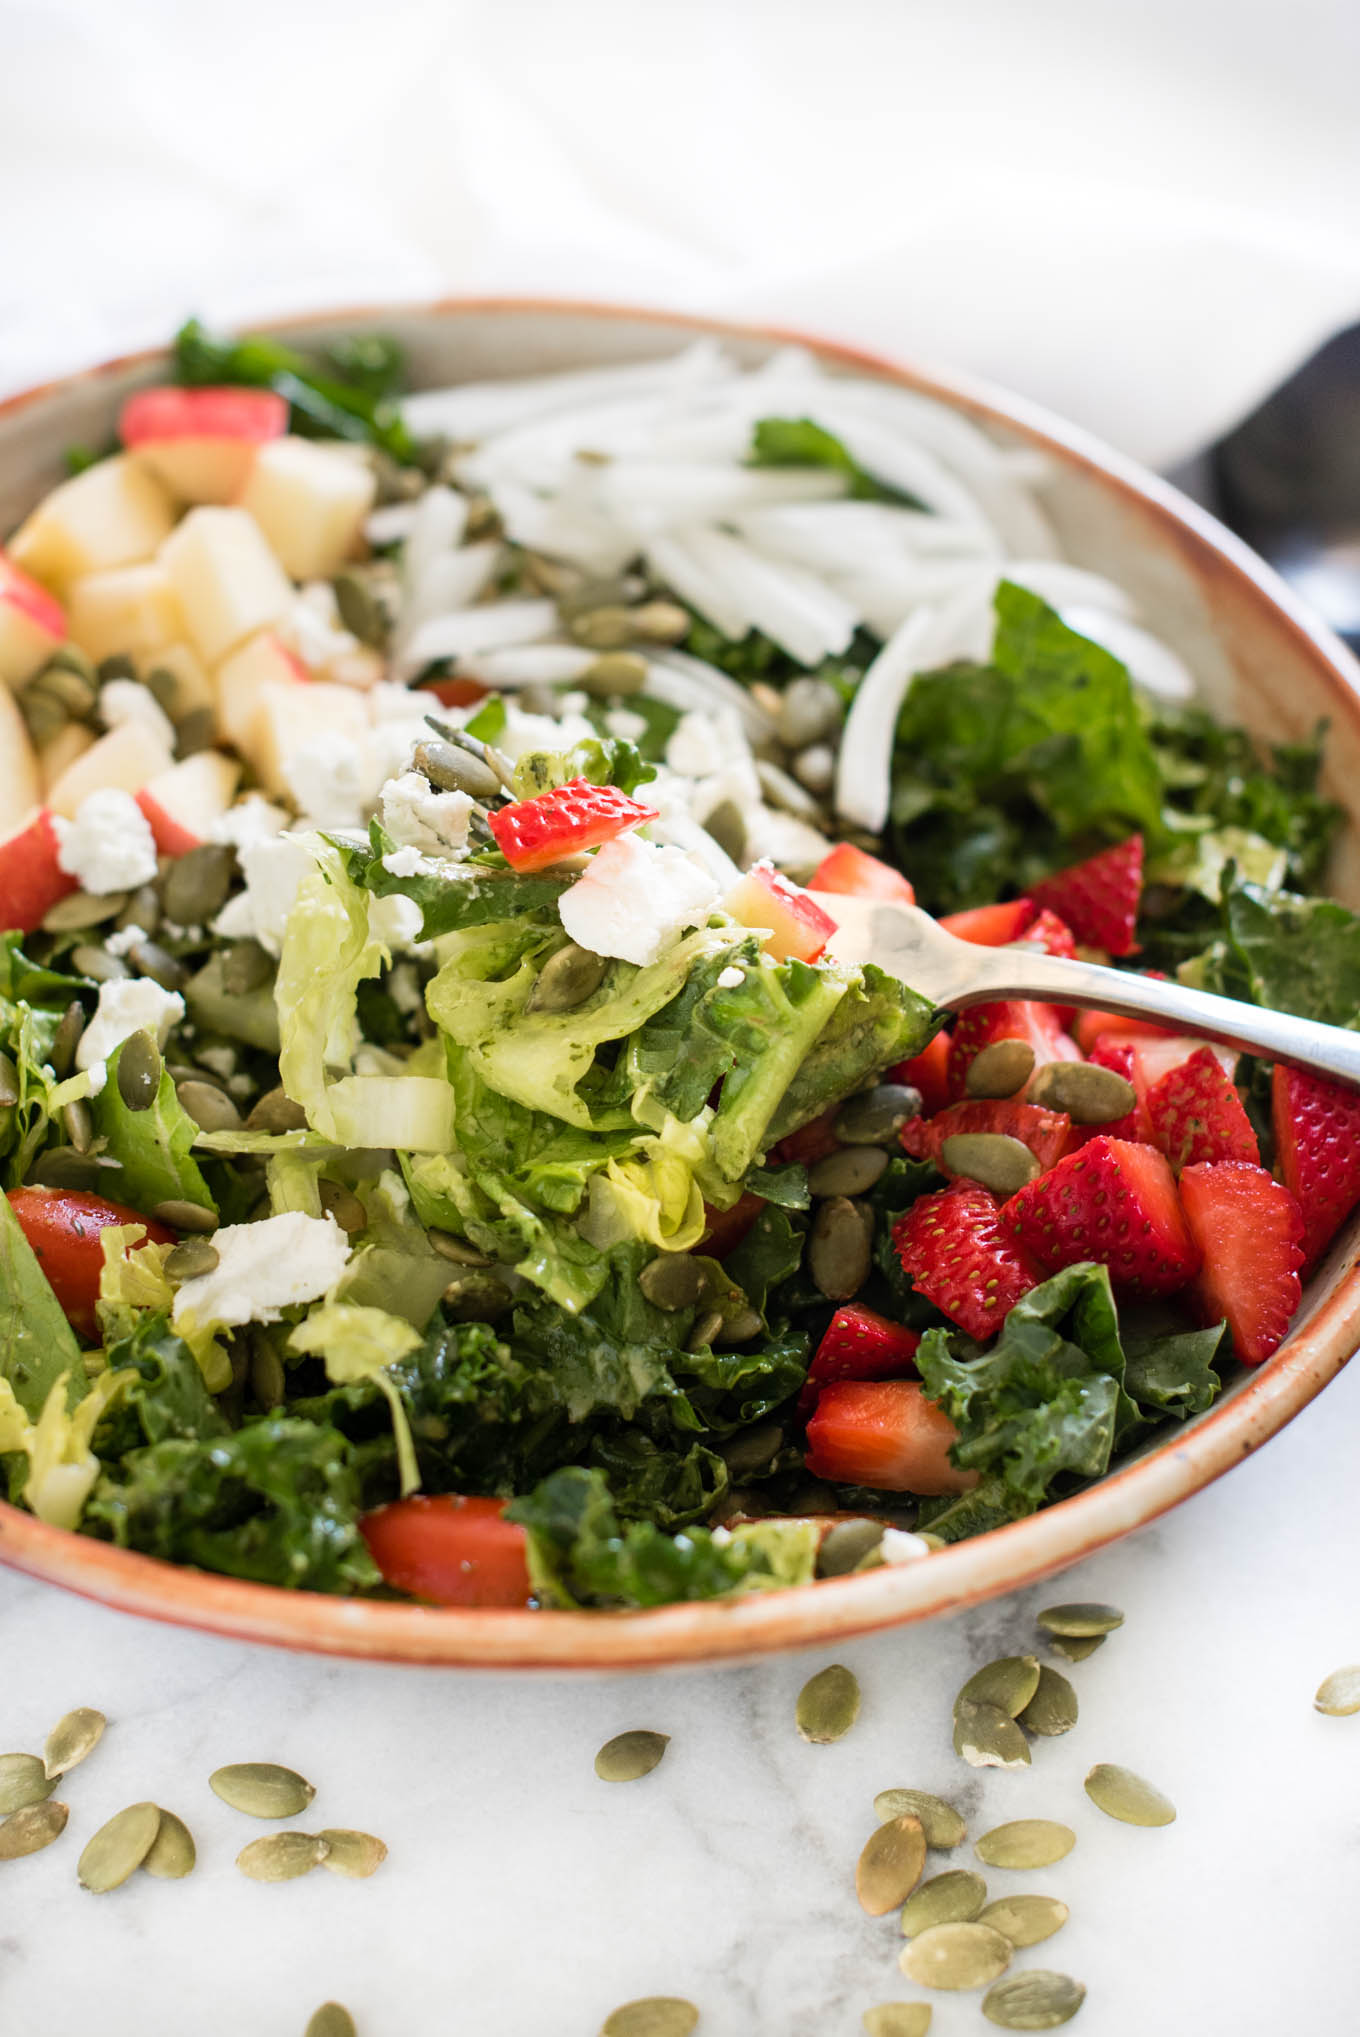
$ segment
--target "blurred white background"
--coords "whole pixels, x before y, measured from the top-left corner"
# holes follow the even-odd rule
[[[222,321],[427,292],[559,291],[774,317],[995,376],[1161,464],[1176,459],[1234,419],[1334,326],[1360,314],[1360,10],[1352,0],[733,0],[239,0],[226,10],[171,0],[0,0],[0,168],[8,198],[0,241],[0,386],[12,387],[169,332],[188,310]]]

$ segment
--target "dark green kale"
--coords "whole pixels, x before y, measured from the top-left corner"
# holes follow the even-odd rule
[[[702,1527],[670,1535],[645,1520],[622,1525],[603,1471],[576,1465],[562,1468],[507,1508],[507,1517],[522,1524],[527,1531],[531,1577],[540,1598],[548,1605],[626,1605],[643,1607],[726,1595],[754,1573],[769,1571],[763,1557],[736,1544],[717,1541]]]
[[[211,336],[197,320],[189,320],[179,331],[174,342],[173,371],[176,381],[191,386],[235,384],[272,389],[290,404],[290,429],[298,435],[345,439],[375,445],[401,464],[416,463],[420,454],[402,419],[398,400],[405,366],[396,343],[377,334],[360,340],[338,342],[324,350],[319,362],[264,334],[235,339]]]

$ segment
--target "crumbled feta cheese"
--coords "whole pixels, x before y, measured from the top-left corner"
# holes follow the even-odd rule
[[[85,892],[100,895],[134,888],[153,879],[157,871],[157,853],[153,834],[142,810],[128,792],[114,788],[92,792],[79,806],[74,821],[57,823],[60,840],[57,859],[60,869],[76,878]]]
[[[828,851],[828,842],[815,828],[794,816],[755,804],[746,813],[747,830],[746,857],[747,862],[767,859],[796,876],[814,870]]]
[[[683,714],[666,745],[665,760],[669,769],[685,777],[701,779],[724,770],[732,763],[749,755],[749,746],[735,711],[720,709],[712,713],[694,710]]]
[[[496,739],[496,747],[513,762],[534,751],[559,752],[569,749],[578,742],[594,738],[597,732],[580,713],[565,713],[560,718],[532,713],[520,708],[512,701],[505,701],[505,724]]]
[[[620,740],[640,743],[647,733],[649,725],[646,717],[630,709],[618,708],[607,711],[605,717],[606,727],[611,735]]]
[[[405,846],[385,853],[382,859],[382,867],[390,874],[400,877],[415,876],[434,867],[419,848]]]
[[[137,679],[115,679],[105,683],[99,692],[98,709],[105,728],[111,730],[130,722],[141,725],[163,743],[167,750],[173,751],[175,743],[174,725],[150,690]]]
[[[912,1562],[931,1553],[931,1544],[920,1535],[907,1531],[890,1527],[885,1530],[882,1540],[878,1546],[884,1565],[898,1565]]]
[[[236,1050],[228,1043],[199,1047],[195,1057],[201,1064],[225,1080],[232,1078],[236,1072],[237,1058]]]
[[[289,825],[290,816],[285,810],[271,803],[261,794],[252,791],[212,822],[208,837],[216,843],[228,843],[240,850],[255,842],[273,838]]]
[[[391,953],[405,952],[418,954],[428,952],[431,943],[422,941],[420,936],[423,919],[422,909],[411,899],[398,892],[383,898],[372,897],[369,901],[369,926],[372,936]]]
[[[365,761],[360,745],[338,729],[322,730],[288,754],[283,767],[287,787],[301,815],[313,826],[335,827],[357,826],[363,820]]]
[[[655,845],[631,833],[606,844],[593,856],[585,872],[561,898],[559,908],[562,925],[574,942],[594,953],[643,965],[652,962],[683,928],[697,924],[717,901],[720,889],[713,876],[676,848]]]
[[[101,984],[96,1012],[78,1042],[75,1058],[78,1069],[100,1068],[123,1041],[141,1030],[152,1031],[162,1047],[173,1024],[185,1014],[184,1000],[178,992],[168,992],[150,978],[124,978]]]
[[[388,722],[403,722],[429,714],[446,716],[457,711],[445,709],[436,694],[426,689],[414,688],[395,683],[381,682],[373,687],[368,695],[370,717],[375,726]]]
[[[106,952],[117,959],[125,956],[133,947],[149,938],[148,931],[133,923],[108,935],[104,942]]]
[[[400,962],[393,967],[387,979],[388,992],[399,1011],[409,1015],[424,1009],[424,997],[419,974],[410,962]]]
[[[732,965],[721,971],[716,981],[719,988],[730,989],[739,987],[745,982],[745,971],[738,966]]]
[[[383,786],[379,807],[379,820],[398,848],[413,848],[435,856],[462,852],[466,846],[469,820],[473,810],[473,800],[461,791],[437,792],[419,772],[406,771]]]
[[[213,1270],[183,1284],[176,1295],[171,1316],[176,1325],[189,1321],[200,1329],[214,1323],[229,1327],[277,1320],[284,1308],[317,1299],[338,1281],[350,1257],[350,1242],[331,1216],[314,1218],[295,1211],[268,1218],[217,1230],[212,1241],[219,1259]]]
[[[227,939],[255,939],[276,957],[280,953],[287,919],[303,881],[316,866],[306,839],[298,835],[285,833],[247,842],[238,852],[246,888],[227,902],[212,924],[215,932]]]

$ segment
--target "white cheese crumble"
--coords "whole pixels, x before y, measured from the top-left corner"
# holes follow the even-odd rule
[[[290,817],[284,809],[273,804],[261,794],[253,792],[245,796],[211,823],[208,837],[216,843],[229,843],[240,851],[253,843],[272,838],[288,826]]]
[[[307,824],[331,828],[359,826],[364,810],[365,757],[359,745],[339,729],[322,730],[288,753],[283,769],[289,793]]]
[[[183,1284],[176,1295],[171,1316],[175,1323],[191,1322],[200,1329],[215,1324],[232,1327],[251,1322],[277,1321],[283,1309],[316,1299],[327,1292],[342,1274],[350,1256],[350,1242],[331,1216],[315,1218],[294,1211],[269,1218],[219,1229],[212,1238],[219,1260],[213,1270]]]
[[[79,806],[73,821],[56,823],[59,833],[58,866],[77,880],[86,892],[97,895],[132,889],[153,879],[157,871],[157,853],[153,833],[140,807],[128,792],[114,788],[92,792]]]
[[[717,901],[720,889],[714,877],[677,848],[653,844],[631,833],[605,844],[592,858],[588,868],[558,902],[562,925],[574,942],[594,953],[643,965],[653,961],[684,928],[699,923]]]
[[[639,744],[647,734],[649,726],[647,718],[636,711],[624,708],[616,708],[608,711],[605,716],[606,727],[611,735],[617,739]]]
[[[173,1024],[185,1014],[184,1000],[179,993],[166,991],[150,978],[127,978],[101,984],[96,1012],[79,1040],[74,1061],[79,1069],[102,1069],[108,1058],[123,1041],[141,1030],[152,1031],[162,1047]]]
[[[316,866],[307,842],[300,836],[282,833],[247,841],[238,851],[246,888],[227,902],[213,923],[215,932],[227,939],[255,939],[273,955],[280,955],[286,923],[302,882]]]
[[[319,671],[359,649],[359,640],[342,625],[333,589],[328,582],[310,582],[301,588],[291,606],[274,625],[277,634],[313,671]]]
[[[438,856],[464,851],[473,802],[467,794],[458,790],[437,792],[419,772],[406,771],[383,786],[379,806],[379,821],[399,849],[409,848]]]
[[[105,683],[99,692],[98,707],[100,717],[106,729],[112,730],[127,723],[141,724],[149,734],[160,740],[168,751],[174,752],[175,740],[174,725],[150,690],[139,681],[131,679],[115,679]]]
[[[889,1527],[885,1531],[878,1550],[885,1565],[898,1565],[912,1562],[931,1553],[931,1544],[920,1535],[907,1531]]]
[[[405,846],[385,853],[382,858],[382,867],[390,874],[400,877],[412,877],[435,867],[418,847]]]
[[[133,947],[149,938],[147,931],[133,922],[126,927],[115,931],[106,937],[104,945],[107,954],[119,959],[128,953]]]
[[[745,972],[740,966],[730,965],[722,970],[716,980],[718,988],[731,989],[741,986],[745,980]]]

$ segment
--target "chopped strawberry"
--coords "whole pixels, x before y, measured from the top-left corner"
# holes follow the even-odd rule
[[[1360,1200],[1360,1092],[1302,1070],[1276,1063],[1272,1081],[1272,1116],[1278,1163],[1285,1184],[1302,1208],[1305,1223],[1304,1246],[1306,1264],[1314,1263]]]
[[[1238,1057],[1232,1049],[1206,1042],[1198,1037],[1171,1033],[1155,1035],[1131,1031],[1102,1033],[1089,1057],[1099,1065],[1116,1066],[1111,1056],[1119,1049],[1127,1049],[1131,1057],[1129,1066],[1120,1063],[1120,1072],[1126,1073],[1143,1100],[1164,1077],[1206,1048],[1216,1057],[1230,1082],[1235,1074]]]
[[[799,1400],[799,1409],[805,1411],[816,1403],[820,1391],[832,1381],[900,1377],[914,1370],[913,1360],[921,1335],[855,1302],[838,1307],[814,1354]]]
[[[488,824],[498,847],[515,870],[524,874],[537,871],[578,853],[601,845],[658,816],[656,810],[635,801],[612,786],[595,785],[581,778],[525,801],[508,804],[488,814]]]
[[[1244,1363],[1256,1364],[1269,1357],[1283,1340],[1300,1301],[1305,1221],[1295,1197],[1260,1166],[1238,1160],[1187,1166],[1181,1177],[1180,1188],[1186,1222],[1204,1261],[1193,1291],[1202,1317],[1208,1324],[1226,1317],[1237,1357]]]
[[[433,693],[446,708],[470,706],[487,697],[491,689],[481,682],[471,678],[458,676],[422,680],[420,690]]]
[[[775,1158],[784,1163],[795,1162],[808,1168],[834,1152],[840,1143],[833,1128],[841,1106],[837,1104],[782,1138],[773,1150]]]
[[[950,1098],[948,1075],[951,1041],[949,1033],[942,1031],[936,1035],[921,1053],[892,1067],[887,1074],[887,1081],[914,1086],[921,1095],[923,1115],[928,1116],[944,1107]]]
[[[964,1096],[968,1067],[982,1049],[1001,1039],[1021,1039],[1033,1046],[1036,1067],[1052,1060],[1081,1059],[1080,1051],[1065,1030],[1056,1009],[1050,1004],[1024,1000],[1006,1000],[971,1006],[958,1017],[952,1036],[948,1073],[948,1085],[951,1101]]]
[[[925,1395],[923,1386],[915,1380],[839,1381],[825,1387],[807,1427],[807,1468],[814,1476],[841,1483],[933,1496],[961,1493],[976,1484],[978,1473],[958,1470],[948,1454],[958,1437],[951,1419]]]
[[[977,1183],[959,1181],[948,1188],[919,1198],[893,1227],[892,1238],[900,1263],[917,1290],[979,1342],[996,1333],[1010,1308],[1042,1279],[1027,1251],[1012,1240],[995,1198]]]
[[[1100,1135],[1137,1143],[1155,1144],[1151,1120],[1148,1114],[1144,1095],[1139,1091],[1135,1075],[1135,1057],[1133,1045],[1124,1039],[1101,1036],[1093,1042],[1089,1057],[1093,1065],[1109,1068],[1134,1084],[1136,1100],[1133,1110],[1123,1119],[1092,1127],[1074,1127],[1070,1144],[1073,1149]]]
[[[770,954],[780,961],[792,958],[811,963],[819,958],[838,923],[803,888],[790,881],[766,859],[752,865],[722,901],[733,918],[746,927],[772,930],[766,944]]]
[[[1004,1210],[1007,1228],[1024,1251],[1053,1271],[1086,1259],[1105,1263],[1116,1286],[1126,1291],[1148,1294],[1170,1293],[1186,1285],[1198,1269],[1200,1255],[1188,1233],[1168,1161],[1157,1149],[1104,1136],[1092,1140],[1011,1197]]]
[[[902,1146],[912,1158],[933,1160],[947,1174],[939,1155],[946,1138],[960,1134],[994,1134],[1015,1138],[1030,1148],[1044,1170],[1051,1168],[1067,1149],[1071,1127],[1068,1115],[1012,1099],[969,1099],[952,1105],[928,1120],[911,1119],[901,1131]]]
[[[700,1248],[707,1256],[722,1259],[743,1240],[766,1205],[765,1199],[747,1191],[728,1209],[718,1210],[705,1202],[704,1209],[706,1225]]]
[[[1034,947],[1049,955],[1064,958],[1073,958],[1076,953],[1076,942],[1070,927],[1054,912],[1045,906],[1011,945]]]
[[[1205,1045],[1164,1076],[1147,1092],[1146,1107],[1156,1143],[1177,1172],[1193,1164],[1236,1161],[1259,1165],[1259,1145],[1238,1092],[1211,1047]]]
[[[1030,898],[1024,897],[1012,901],[963,910],[943,917],[938,923],[947,931],[972,945],[1003,946],[1019,939],[1036,915],[1036,906]]]
[[[809,881],[811,891],[845,894],[909,904],[916,902],[914,888],[906,877],[881,860],[848,843],[840,843],[824,857]]]
[[[1083,862],[1060,871],[1032,887],[1031,895],[1037,907],[1048,907],[1065,921],[1078,941],[1107,950],[1111,955],[1120,956],[1134,952],[1136,919],[1142,890],[1143,842],[1141,834],[1136,834]]]

